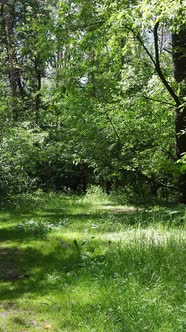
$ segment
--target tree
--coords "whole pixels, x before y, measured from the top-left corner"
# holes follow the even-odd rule
[[[5,43],[7,51],[8,59],[9,67],[8,65],[9,71],[9,77],[11,90],[12,102],[12,108],[14,122],[18,120],[18,115],[16,99],[17,93],[17,85],[19,81],[19,75],[18,70],[16,65],[17,63],[14,41],[14,25],[13,10],[13,6],[11,2],[7,0],[3,0],[1,5],[2,15],[3,15],[2,26],[4,27]]]
[[[176,119],[176,147],[177,157],[179,161],[186,153],[186,104],[185,106],[186,98],[186,26],[183,26],[178,33],[173,33],[172,38],[173,55],[174,67],[174,75],[176,82],[180,84],[180,90],[179,97],[180,101],[178,105],[177,105],[175,117]],[[186,205],[186,171],[180,175],[179,181],[179,185],[182,196],[181,201]]]
[[[131,171],[152,182],[154,178],[159,181],[159,171],[160,163],[156,161],[156,165],[151,166],[144,159],[145,167],[141,161],[142,152],[146,150],[152,153],[160,149],[165,151],[166,158],[171,155],[172,142],[161,139],[161,129],[156,138],[154,129],[158,128],[158,117],[164,119],[163,109],[167,108],[166,103],[169,103],[167,94],[163,92],[164,99],[162,102],[162,90],[159,94],[161,109],[154,117],[154,124],[149,121],[149,109],[155,108],[149,95],[149,103],[143,101],[147,97],[148,83],[153,81],[153,68],[150,64],[143,43],[138,44],[132,39],[133,31],[139,43],[138,29],[132,30],[134,9],[126,2],[121,4],[117,2],[104,4],[91,2],[91,5],[83,2],[72,3],[70,1],[66,7],[59,8],[63,15],[59,15],[59,22],[61,34],[65,31],[66,35],[65,44],[65,50],[67,55],[65,68],[61,68],[62,83],[65,87],[65,94],[59,103],[64,114],[66,110],[76,122],[69,121],[69,128],[74,131],[76,126],[75,134],[72,138],[73,145],[78,152],[78,158],[89,160],[99,174],[104,174],[104,178],[113,179],[120,176],[124,171],[130,173]],[[168,136],[172,130],[172,122],[170,112],[167,118],[167,123],[171,121],[171,126]],[[106,151],[103,158],[101,154],[102,150]],[[157,177],[152,174],[154,166],[154,174],[158,173]],[[143,125],[139,117],[143,117]],[[138,139],[143,137],[143,143]],[[58,46],[61,43],[58,37]],[[88,156],[84,151],[89,151]]]
[[[167,1],[161,1],[156,4],[152,1],[145,1],[143,4],[143,8],[147,15],[148,9],[153,10],[155,23],[154,24],[153,32],[154,38],[154,43],[155,61],[147,48],[146,50],[154,65],[156,72],[175,103],[175,119],[176,141],[176,153],[178,161],[186,154],[186,109],[185,105],[186,91],[186,22],[185,18],[186,10],[186,4],[180,0],[181,1],[168,3]],[[171,85],[164,75],[162,68],[162,64],[160,59],[158,30],[160,26],[164,26],[168,24],[169,30],[172,30],[172,50],[174,66],[174,78],[178,84],[174,89]],[[181,202],[186,204],[186,172],[183,172],[179,177],[178,183],[181,196]]]
[[[11,137],[11,128],[20,133],[20,128],[28,128],[32,137],[38,132],[45,137],[42,143],[34,142],[31,150],[35,151],[33,166],[25,168],[25,174],[37,179],[37,184],[43,188],[52,188],[57,191],[68,183],[74,188],[86,188],[85,178],[102,185],[108,190],[120,186],[130,187],[141,195],[157,195],[164,188],[175,188],[179,165],[175,159],[183,160],[185,142],[183,133],[185,129],[183,114],[185,93],[184,86],[184,78],[178,78],[180,71],[180,61],[185,61],[184,53],[177,38],[184,29],[184,6],[181,1],[171,5],[167,0],[157,2],[149,0],[124,1],[94,1],[31,0],[19,1],[2,0],[1,5],[0,25],[1,33],[1,77],[0,88],[2,92],[0,99],[0,112],[1,128],[6,127],[10,106],[14,114],[14,124],[9,120],[8,129]],[[4,154],[13,148],[7,146],[5,130],[1,138]],[[173,34],[173,57],[177,83],[173,80],[171,33]],[[179,180],[183,198],[184,194],[183,173]],[[177,135],[175,140],[175,121],[172,109],[176,110]],[[29,159],[25,156],[22,160],[27,164]],[[175,141],[177,145],[177,155],[176,157]],[[9,78],[10,84],[6,85]]]

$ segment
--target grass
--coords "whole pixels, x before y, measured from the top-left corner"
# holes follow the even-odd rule
[[[38,193],[31,196],[27,195],[15,201],[15,205],[3,210],[0,215],[0,332],[50,331],[61,332],[75,331],[80,332],[173,332],[186,331],[186,304],[185,300],[186,290],[186,257],[185,210],[183,206],[149,206],[137,208],[128,206],[115,205],[98,191],[92,191],[85,197]]]

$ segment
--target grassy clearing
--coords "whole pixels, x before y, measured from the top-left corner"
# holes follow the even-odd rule
[[[126,206],[117,206],[97,192],[88,194],[85,198],[81,197],[57,195],[44,195],[40,193],[34,196],[28,196],[16,203],[14,208],[4,209],[0,216],[0,332],[50,331],[63,332],[77,331],[82,332],[145,332],[174,332],[186,330],[185,312],[186,308],[185,296],[186,292],[186,235],[184,226],[186,217],[184,207],[180,206],[172,207],[155,206],[138,208]]]

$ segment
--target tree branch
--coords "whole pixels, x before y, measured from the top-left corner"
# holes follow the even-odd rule
[[[164,85],[171,96],[174,100],[176,104],[177,107],[179,107],[181,103],[179,98],[174,91],[167,80],[166,79],[161,69],[159,54],[159,50],[158,35],[159,22],[158,21],[155,25],[154,30],[154,40],[155,58],[155,68],[158,75]]]
[[[169,102],[163,101],[153,98],[147,96],[141,95],[142,98],[154,101],[155,102],[157,102],[163,104],[169,105],[173,107],[175,107],[175,104]]]
[[[156,65],[156,63],[152,55],[149,51],[147,47],[145,46],[144,42],[139,33],[138,33],[128,26],[124,26],[130,31],[131,31],[138,41],[140,42],[141,46],[142,46],[149,57],[151,61],[154,65],[155,67]]]
[[[158,31],[159,23],[158,21],[155,25],[154,30],[154,42],[155,56],[155,60],[154,58],[144,43],[144,42],[139,33],[136,33],[131,27],[127,26],[125,26],[128,30],[132,32],[133,34],[137,39],[140,43],[143,48],[153,64],[156,71],[160,79],[167,90],[175,102],[177,107],[181,106],[181,102],[179,98],[176,94],[173,89],[170,85],[168,81],[166,79],[161,69],[159,54],[158,35]]]
[[[112,120],[106,109],[104,108],[103,110],[106,116],[106,117],[110,124],[119,142],[121,142],[120,137],[116,128],[114,125]]]

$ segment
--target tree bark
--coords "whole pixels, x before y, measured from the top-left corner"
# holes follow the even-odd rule
[[[180,88],[180,93],[179,97],[181,102],[179,108],[178,106],[175,113],[176,131],[176,150],[178,161],[182,157],[185,152],[186,154],[186,107],[184,104],[184,97],[186,97],[186,26],[183,30],[176,34],[172,35],[173,58],[174,66],[174,77],[177,82],[181,83]],[[186,173],[180,174],[179,183],[179,187],[181,194],[181,202],[186,204]]]
[[[4,15],[5,29],[6,33],[7,51],[9,63],[9,75],[10,83],[12,98],[12,104],[13,120],[16,121],[18,120],[18,115],[16,102],[17,90],[17,77],[16,58],[14,45],[13,38],[13,19],[12,6],[9,2],[8,0],[4,0],[3,3]]]

